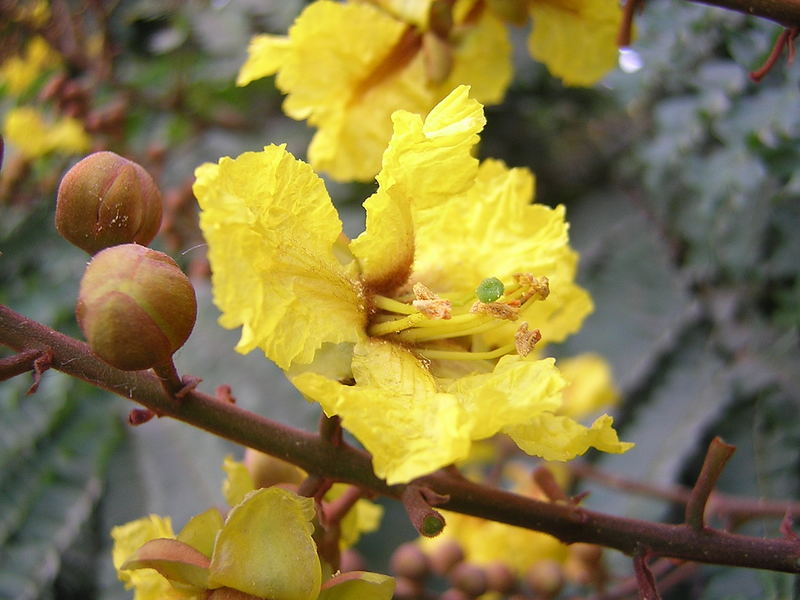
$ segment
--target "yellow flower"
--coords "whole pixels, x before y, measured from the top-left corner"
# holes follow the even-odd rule
[[[573,418],[578,418],[595,413],[613,405],[617,402],[619,395],[612,378],[610,366],[601,356],[591,353],[584,353],[577,356],[559,360],[559,369],[568,383],[564,393],[564,403],[559,413]]]
[[[341,551],[356,544],[362,534],[374,532],[379,528],[383,513],[382,507],[366,499],[359,499],[347,513],[340,523],[340,535],[339,544]],[[236,461],[230,456],[225,456],[223,468],[227,476],[223,483],[223,494],[229,505],[233,506],[241,502],[246,495],[253,491],[256,487],[252,473],[245,463]],[[277,459],[256,451],[248,450],[251,460],[249,464],[268,461],[272,470],[282,470],[293,478],[298,473],[303,479],[306,475],[303,470]],[[336,483],[324,496],[325,501],[330,502],[339,497],[348,489],[349,485]]]
[[[46,70],[51,69],[60,63],[60,57],[41,36],[37,36],[30,39],[27,45],[23,56],[12,56],[4,61],[0,67],[0,85],[5,85],[8,93],[13,96],[18,96],[25,92],[38,78]]]
[[[91,140],[79,121],[70,117],[63,117],[52,123],[47,123],[38,109],[30,106],[25,106],[12,109],[6,115],[3,132],[5,140],[8,144],[14,147],[26,158],[33,159],[54,152],[70,154],[77,154],[87,151],[91,144]]]
[[[309,5],[297,19],[286,36],[258,35],[251,40],[248,59],[240,71],[237,84],[244,85],[256,79],[277,73],[276,86],[287,95],[283,110],[293,119],[306,120],[317,129],[307,154],[313,167],[341,180],[371,180],[380,167],[380,157],[392,133],[391,114],[398,109],[425,114],[458,84],[472,84],[474,97],[484,103],[494,104],[501,101],[511,78],[510,47],[504,25],[489,10],[474,14],[456,10],[454,24],[441,15],[431,24],[429,14],[434,7],[442,8],[441,2],[382,0],[379,7],[364,3],[343,3],[320,0]]]
[[[322,567],[313,538],[315,509],[314,501],[279,488],[264,488],[249,493],[223,518],[219,511],[212,509],[192,518],[176,538],[158,517],[133,522],[111,531],[115,538],[114,561],[120,578],[136,587],[136,600],[178,599],[207,600],[238,598],[260,598],[275,600],[389,600],[394,590],[393,578],[372,573],[356,572],[324,579]]]
[[[246,353],[257,347],[284,370],[304,396],[321,404],[327,415],[340,415],[344,426],[372,453],[375,472],[390,483],[406,482],[467,456],[472,442],[505,431],[525,450],[549,459],[568,460],[592,447],[619,453],[630,447],[618,441],[609,416],[600,417],[590,429],[558,414],[564,382],[551,359],[536,360],[530,351],[537,340],[558,341],[578,329],[592,305],[587,293],[574,283],[577,255],[569,246],[564,210],[531,203],[534,179],[525,169],[509,169],[495,160],[480,164],[470,154],[484,123],[483,110],[462,85],[436,106],[425,119],[402,110],[393,114],[394,134],[384,155],[378,191],[365,201],[367,230],[352,243],[343,237],[339,219],[322,182],[307,165],[276,146],[198,167],[194,192],[202,207],[201,226],[208,241],[216,304],[220,307],[223,327],[243,327],[237,350]],[[496,299],[476,299],[476,287],[489,277],[499,278],[506,288]]]

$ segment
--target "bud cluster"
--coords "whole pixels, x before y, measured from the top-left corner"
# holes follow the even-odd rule
[[[174,260],[165,254],[146,247],[153,239],[161,226],[162,212],[161,193],[152,178],[140,165],[111,152],[97,152],[80,161],[66,173],[59,186],[55,220],[56,228],[65,239],[94,256],[88,265],[81,282],[76,312],[78,322],[94,353],[113,366],[125,370],[139,370],[152,368],[169,363],[174,352],[185,343],[194,326],[197,310],[194,288]]]
[[[566,584],[601,587],[605,580],[605,571],[602,562],[602,548],[587,544],[574,544],[569,546],[565,560],[543,558],[533,563],[522,573],[517,572],[510,566],[499,560],[492,562],[472,562],[456,539],[447,539],[431,548],[423,548],[416,542],[408,542],[398,547],[391,557],[390,568],[396,579],[396,597],[400,600],[419,600],[430,597],[425,585],[433,578],[445,581],[448,587],[439,597],[443,600],[473,600],[489,593],[493,599],[507,598],[511,600],[548,599],[557,597]]]

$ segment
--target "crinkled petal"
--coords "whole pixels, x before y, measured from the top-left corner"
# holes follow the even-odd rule
[[[210,568],[209,585],[214,587],[225,586],[271,600],[316,600],[321,584],[321,568],[312,534],[314,528],[310,520],[315,516],[314,499],[299,496],[279,488],[261,488],[248,495],[243,502],[232,509],[222,530],[217,537]]]
[[[530,10],[533,20],[533,29],[528,43],[531,54],[534,58],[544,63],[553,74],[559,77],[568,85],[584,86],[594,84],[616,65],[618,60],[618,50],[616,39],[622,14],[620,3],[615,0],[553,0],[530,2]]]
[[[465,457],[469,451],[472,423],[456,395],[438,392],[434,379],[414,355],[403,348],[381,340],[369,340],[355,346],[353,369],[356,385],[347,386],[312,373],[305,373],[292,379],[295,386],[307,397],[320,403],[327,415],[340,415],[344,427],[354,435],[372,455],[375,473],[390,484],[407,482]]]
[[[622,453],[633,447],[632,443],[620,442],[616,432],[613,428],[613,418],[607,415],[600,416],[589,429],[568,417],[547,413],[535,416],[528,424],[507,427],[504,432],[508,434],[522,450],[531,455],[539,456],[547,460],[566,461],[584,453],[591,447],[610,453]]]
[[[291,49],[291,43],[288,37],[265,34],[261,34],[252,37],[248,47],[248,58],[240,70],[236,82],[236,86],[244,86],[255,80],[276,74],[286,61]]]
[[[531,417],[542,412],[554,412],[561,406],[561,392],[565,383],[552,359],[535,360],[514,355],[502,357],[491,373],[477,374],[456,379],[445,389],[450,393],[457,395],[471,415],[474,425],[471,436],[474,439],[488,438],[508,426],[528,422]]]
[[[355,342],[361,337],[366,318],[360,286],[337,260],[332,249],[341,234],[341,224],[321,180],[308,165],[295,159],[281,146],[268,146],[261,152],[248,152],[234,159],[225,157],[216,164],[204,164],[197,169],[194,191],[202,209],[200,224],[209,245],[209,257],[213,272],[214,300],[223,313],[220,322],[226,328],[244,327],[237,350],[245,354],[257,346],[281,368],[286,369],[294,363],[309,363],[323,343]]]
[[[367,212],[366,231],[351,243],[350,249],[359,261],[364,279],[373,289],[389,291],[407,280],[414,258],[414,213],[445,203],[452,196],[465,192],[473,182],[479,163],[471,154],[471,149],[478,141],[478,135],[485,123],[482,106],[469,96],[469,87],[459,86],[433,109],[424,120],[418,115],[403,111],[396,111],[392,117],[394,132],[383,157],[383,166],[378,176],[379,190],[364,203]]]

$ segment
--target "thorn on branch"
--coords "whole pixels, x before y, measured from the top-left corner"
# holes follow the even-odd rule
[[[190,394],[202,381],[202,379],[198,377],[190,375],[185,375],[181,377],[182,388],[175,393],[175,397],[180,400],[184,398]]]
[[[143,409],[135,408],[130,411],[128,415],[128,423],[132,426],[138,426],[143,424],[149,421],[156,416],[156,413],[149,409]]]
[[[419,533],[426,537],[435,537],[441,533],[446,523],[444,517],[437,511],[431,508],[449,501],[449,496],[439,494],[429,488],[414,484],[408,484],[401,495],[401,500],[412,523]]]
[[[787,511],[780,524],[780,532],[785,538],[797,541],[800,541],[800,536],[794,531],[793,526],[793,518],[790,512],[791,511]]]
[[[551,470],[545,465],[540,465],[533,471],[532,476],[534,482],[542,493],[546,496],[549,501],[554,502],[562,501],[568,503],[569,499],[564,491],[558,483],[553,475]]]
[[[657,589],[655,578],[647,563],[650,553],[645,550],[641,550],[634,555],[633,561],[635,574],[639,590],[639,596],[640,600],[660,600],[660,595]]]
[[[233,395],[231,386],[226,384],[216,386],[215,393],[215,397],[219,400],[226,403],[232,404],[236,404],[236,399]]]
[[[33,362],[33,382],[27,392],[27,395],[32,395],[37,391],[44,373],[52,367],[53,354],[51,350],[47,349],[38,356]]]
[[[749,74],[751,80],[756,83],[760,82],[772,69],[777,63],[785,47],[787,50],[787,63],[791,65],[794,61],[796,53],[794,45],[794,40],[800,33],[800,27],[791,27],[783,30],[776,40],[771,51],[763,65]]]
[[[695,530],[702,530],[705,526],[704,514],[709,497],[714,488],[723,469],[728,461],[735,451],[735,447],[726,443],[716,436],[711,442],[707,451],[701,471],[692,489],[686,506],[685,517],[685,523]]]
[[[623,14],[617,36],[617,46],[621,48],[625,48],[630,46],[632,40],[633,24],[634,18],[637,11],[641,13],[644,6],[644,0],[626,0],[623,9]]]

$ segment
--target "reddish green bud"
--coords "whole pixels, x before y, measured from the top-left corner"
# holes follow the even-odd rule
[[[461,562],[455,566],[448,574],[448,579],[454,587],[465,592],[471,597],[476,597],[485,593],[488,588],[488,582],[486,574],[484,570],[476,565],[465,562]]]
[[[58,190],[55,223],[57,231],[67,240],[90,254],[94,254],[107,247],[128,243],[149,244],[159,231],[162,215],[162,205],[160,191],[151,177],[140,165],[111,152],[97,152],[86,157],[75,165],[64,175]]]
[[[390,559],[390,567],[392,572],[397,575],[405,578],[422,580],[428,575],[430,568],[429,559],[415,542],[408,542],[399,546],[393,553]]]
[[[126,244],[109,248],[97,254],[89,264],[82,279],[76,311],[78,322],[94,353],[113,366],[125,370],[147,369],[170,360],[173,353],[184,344],[194,326],[197,309],[194,291],[190,281],[171,258],[164,254],[136,244]]]

